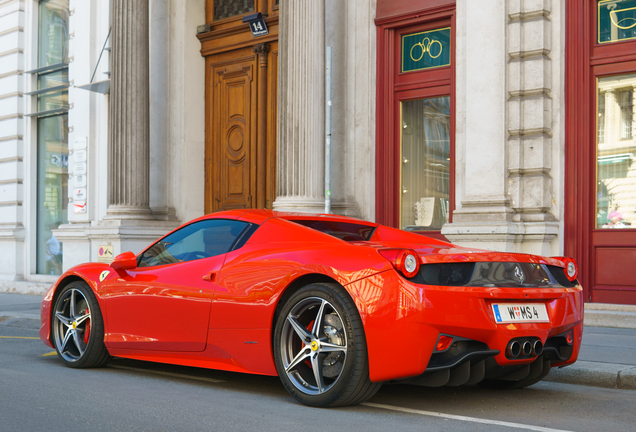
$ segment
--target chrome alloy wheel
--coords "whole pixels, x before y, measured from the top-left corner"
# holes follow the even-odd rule
[[[332,304],[322,298],[310,297],[299,301],[290,311],[283,326],[280,350],[284,370],[291,383],[301,392],[308,395],[314,395],[321,394],[329,390],[338,380],[342,374],[347,354],[347,340],[342,318]]]
[[[57,299],[54,313],[53,324],[54,339],[56,348],[63,359],[69,362],[74,362],[82,358],[86,350],[90,335],[91,312],[89,304],[83,293],[77,289],[71,289],[62,293],[61,297]]]

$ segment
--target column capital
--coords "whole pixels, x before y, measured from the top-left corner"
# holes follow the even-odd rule
[[[253,47],[253,52],[257,54],[261,57],[263,56],[267,56],[267,55],[270,50],[270,44],[268,43],[259,43]]]
[[[267,67],[268,58],[268,54],[270,50],[270,44],[268,43],[262,43],[255,45],[253,48],[253,52],[257,54],[259,58],[260,67],[263,68],[263,67]]]

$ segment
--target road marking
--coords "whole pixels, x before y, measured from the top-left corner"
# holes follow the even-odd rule
[[[43,356],[52,356],[57,355],[57,351],[53,351],[42,355]]]
[[[116,365],[108,365],[108,367],[113,368],[133,371],[160,375],[172,377],[203,381],[214,383],[223,383],[227,381],[221,380],[212,378],[191,376],[189,375],[169,372],[152,370],[145,369],[126,366]]]
[[[366,406],[383,409],[408,413],[442,418],[469,422],[509,427],[544,432],[570,432],[567,431],[542,427],[516,423],[476,418],[464,416],[427,411],[406,408],[388,405],[367,402],[360,404]]]
[[[38,340],[41,338],[37,337],[26,337],[8,336],[0,336],[0,339],[27,339]]]

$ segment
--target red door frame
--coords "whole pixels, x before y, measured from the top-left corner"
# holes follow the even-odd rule
[[[390,226],[399,227],[400,200],[400,164],[399,105],[400,101],[433,95],[439,95],[439,88],[447,90],[444,94],[450,94],[451,109],[450,128],[450,221],[455,207],[455,145],[455,1],[449,1],[444,4],[426,9],[376,19],[377,31],[377,75],[376,120],[376,222]],[[400,73],[400,51],[401,35],[444,27],[451,26],[451,65],[422,71]],[[439,232],[432,231],[425,234],[444,239]]]
[[[597,285],[595,240],[603,242],[604,233],[594,229],[596,221],[596,176],[589,173],[596,173],[596,76],[636,72],[636,63],[626,63],[636,60],[636,41],[617,42],[600,45],[596,42],[597,0],[566,0],[566,63],[565,96],[566,108],[565,179],[565,235],[564,242],[565,254],[573,257],[579,262],[579,278],[584,288],[584,297],[587,302],[594,301],[618,303],[634,303],[634,291],[616,289],[606,291],[592,288]],[[636,244],[626,244],[621,247],[636,247]]]

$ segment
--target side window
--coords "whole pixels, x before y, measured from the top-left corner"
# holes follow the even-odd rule
[[[158,241],[140,256],[138,266],[145,267],[162,265],[195,260],[227,253],[239,236],[247,230],[250,224],[241,221],[218,219],[201,221],[188,225]]]

